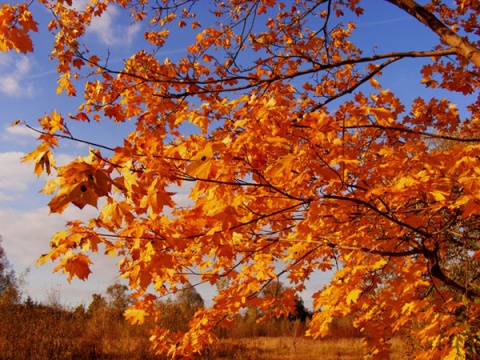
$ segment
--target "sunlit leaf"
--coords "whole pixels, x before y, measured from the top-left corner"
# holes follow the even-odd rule
[[[213,154],[212,146],[209,142],[202,151],[200,151],[191,159],[189,164],[186,169],[187,174],[194,177],[204,178],[208,178],[212,166],[212,162]]]

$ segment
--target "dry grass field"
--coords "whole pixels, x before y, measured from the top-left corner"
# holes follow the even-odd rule
[[[363,359],[362,350],[361,339],[346,339],[314,340],[305,338],[275,337],[259,337],[255,338],[233,339],[226,339],[221,341],[212,348],[202,359],[217,360],[316,360],[358,360]],[[392,344],[393,348],[393,353],[390,360],[399,360],[404,358],[403,351],[404,347],[401,339],[395,339]]]

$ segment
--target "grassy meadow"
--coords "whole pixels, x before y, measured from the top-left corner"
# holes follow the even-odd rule
[[[163,316],[154,323],[150,321],[140,326],[132,326],[121,316],[129,302],[125,285],[115,284],[107,288],[106,295],[94,294],[88,307],[80,305],[75,308],[62,306],[60,301],[51,301],[47,304],[37,303],[28,298],[22,301],[11,288],[0,295],[0,360],[133,360],[168,359],[163,356],[156,356],[150,350],[150,344],[148,340],[154,325],[160,325],[174,332],[187,330],[188,323],[198,308],[204,306],[202,298],[193,290],[177,294],[175,298],[157,303]],[[331,325],[331,335],[328,339],[314,340],[303,336],[310,320],[311,313],[299,302],[294,314],[281,318],[272,318],[258,324],[257,320],[263,315],[255,308],[247,308],[244,313],[237,315],[232,326],[217,328],[216,333],[219,340],[195,358],[199,360],[232,360],[236,359],[255,360],[294,360],[341,359],[345,360],[362,359],[362,343],[360,333],[353,326],[353,317],[335,318]],[[391,360],[404,359],[405,344],[398,338],[392,341],[393,353]]]
[[[224,360],[319,360],[358,360],[363,359],[362,350],[361,339],[355,338],[344,338],[321,340],[313,340],[308,338],[300,337],[294,339],[287,337],[258,337],[254,338],[232,339],[223,340],[213,346],[201,359]],[[390,360],[397,360],[404,359],[404,343],[399,339],[394,339],[392,342],[393,353]]]

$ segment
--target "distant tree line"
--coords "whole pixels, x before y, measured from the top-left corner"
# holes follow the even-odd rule
[[[165,357],[154,355],[150,349],[149,335],[155,325],[161,325],[173,331],[186,331],[190,321],[198,310],[204,307],[204,300],[193,286],[187,285],[173,296],[157,302],[161,315],[155,324],[152,320],[140,325],[132,326],[124,319],[123,314],[131,302],[127,286],[117,282],[107,287],[105,294],[93,294],[91,303],[87,307],[81,304],[72,309],[62,305],[59,293],[52,292],[48,294],[46,303],[35,302],[28,296],[22,300],[19,280],[9,262],[2,246],[0,236],[0,360],[86,359],[164,359]],[[295,300],[295,307],[287,317],[269,319],[262,322],[257,322],[264,314],[258,309],[251,307],[241,314],[236,316],[232,326],[227,328],[219,327],[216,335],[221,339],[263,336],[302,336],[312,314],[305,306],[303,300],[299,298]],[[281,296],[285,289],[280,282],[273,282],[263,290],[263,296]],[[354,330],[349,322],[339,325],[344,329],[349,329],[343,335],[352,336]],[[208,350],[202,355],[204,359],[216,358],[214,354]]]

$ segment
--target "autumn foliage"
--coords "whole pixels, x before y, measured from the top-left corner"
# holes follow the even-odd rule
[[[154,305],[156,298],[176,292],[195,277],[202,283],[225,283],[211,307],[198,310],[186,331],[173,332],[158,326],[151,338],[155,350],[174,356],[195,354],[214,340],[213,329],[229,323],[238,312],[252,305],[273,315],[289,314],[305,281],[327,270],[337,270],[329,285],[312,296],[316,311],[306,334],[315,338],[327,336],[333,318],[352,316],[364,337],[365,354],[378,359],[388,358],[391,338],[399,334],[410,340],[414,359],[449,359],[477,357],[480,351],[480,241],[480,98],[479,2],[470,0],[438,1],[388,0],[392,10],[424,23],[424,34],[434,34],[439,41],[433,48],[421,49],[411,38],[411,49],[380,53],[354,42],[356,23],[361,24],[364,1],[352,0],[237,0],[211,1],[206,11],[203,1],[166,1],[98,0],[83,2],[38,0],[52,15],[47,30],[55,34],[51,57],[57,61],[58,92],[84,99],[70,115],[54,112],[39,119],[39,127],[26,123],[40,133],[39,146],[24,158],[34,163],[37,176],[44,172],[55,175],[44,188],[52,212],[62,212],[69,206],[98,206],[98,215],[87,222],[73,221],[51,239],[51,251],[40,258],[39,263],[56,260],[58,270],[81,279],[88,278],[91,250],[119,257],[118,269],[135,292],[134,302],[124,314],[134,324],[162,316]],[[110,6],[124,11],[145,30],[143,47],[117,67],[105,53],[93,53],[83,35],[94,17],[102,17]],[[26,5],[2,5],[0,49],[27,52],[32,50],[29,33],[38,29]],[[93,143],[68,130],[70,122],[131,122],[130,132],[114,146]],[[417,80],[425,89],[412,100],[404,99],[382,85],[382,77],[408,61],[423,64]],[[83,156],[61,167],[54,160],[65,139],[91,145]],[[155,54],[184,33],[193,39],[183,56],[174,61]],[[278,279],[290,286],[281,296],[260,297],[263,287]],[[462,94],[464,103],[453,103],[454,94]],[[188,203],[175,193],[187,193]]]

